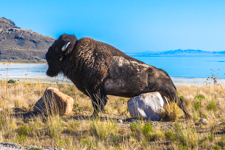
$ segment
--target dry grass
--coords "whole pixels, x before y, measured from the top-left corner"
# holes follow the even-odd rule
[[[175,104],[171,104],[169,108],[166,108],[166,112],[171,120],[175,121],[172,126],[168,126],[168,122],[155,122],[159,125],[153,126],[152,122],[141,120],[136,123],[126,124],[117,123],[116,118],[130,118],[129,114],[127,110],[127,98],[110,96],[104,112],[99,115],[104,118],[88,119],[80,119],[75,116],[89,116],[93,110],[90,99],[80,92],[72,85],[65,84],[35,83],[22,82],[13,84],[10,84],[4,81],[0,81],[0,108],[4,108],[5,111],[0,113],[0,142],[15,142],[25,146],[32,145],[47,147],[70,149],[164,149],[168,148],[173,149],[216,149],[225,147],[225,135],[214,135],[215,132],[225,131],[224,125],[214,125],[218,122],[225,122],[225,86],[189,86],[183,85],[177,87],[179,96],[184,97],[187,106],[194,119],[186,121],[183,113]],[[51,86],[57,88],[62,92],[74,98],[75,101],[72,115],[60,117],[59,115],[52,115],[35,117],[31,119],[14,118],[9,116],[12,114],[11,108],[18,107],[24,108],[28,111],[32,111],[33,107],[36,102],[43,94],[46,88]],[[209,124],[205,126],[198,123],[201,118],[207,118]]]

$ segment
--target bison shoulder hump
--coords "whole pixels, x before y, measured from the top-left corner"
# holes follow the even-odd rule
[[[95,40],[91,38],[83,38],[79,40],[81,43],[88,43],[96,41]]]

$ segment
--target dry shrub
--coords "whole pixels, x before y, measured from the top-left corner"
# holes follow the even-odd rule
[[[189,148],[193,149],[197,149],[198,147],[199,140],[199,136],[196,131],[197,130],[190,128],[186,128],[182,126],[184,125],[180,124],[175,124],[176,139],[179,143],[180,144]]]
[[[116,122],[112,120],[108,120],[102,121],[99,119],[97,119],[90,122],[90,132],[97,137],[97,138],[102,139],[108,140],[109,136],[118,129],[117,124]]]
[[[48,135],[52,138],[56,138],[60,136],[60,135],[63,130],[62,121],[60,117],[58,116],[60,115],[53,115],[55,116],[50,116],[47,118],[46,127],[47,125],[46,134]]]
[[[77,132],[80,125],[80,123],[78,121],[72,120],[68,122],[67,128],[70,133],[76,133]]]
[[[178,110],[179,108],[175,102],[172,102],[167,105],[164,105],[164,109],[165,111],[161,114],[161,118],[165,119],[166,120],[170,120],[174,122],[176,122],[178,120],[178,116],[179,110]]]

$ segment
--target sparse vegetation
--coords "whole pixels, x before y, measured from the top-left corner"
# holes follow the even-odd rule
[[[215,101],[212,100],[212,102],[211,100],[207,106],[207,109],[208,111],[213,110],[214,112],[217,108],[217,106],[215,102]]]
[[[198,95],[197,95],[194,97],[200,100],[206,99],[205,98],[205,96],[200,94]]]
[[[197,111],[200,109],[201,103],[200,101],[195,101],[194,104],[194,109]]]
[[[93,109],[90,99],[76,89],[73,85],[65,84],[40,83],[18,82],[11,84],[6,81],[0,81],[0,107],[6,111],[0,112],[0,141],[5,142],[13,142],[23,145],[21,146],[34,145],[48,147],[70,149],[168,149],[221,149],[225,148],[224,125],[217,125],[216,122],[224,122],[225,117],[223,116],[225,105],[224,96],[225,98],[224,86],[178,86],[178,92],[183,94],[179,96],[189,102],[188,109],[192,112],[193,120],[185,121],[183,112],[179,109],[175,103],[171,103],[166,109],[166,113],[172,122],[152,122],[145,120],[141,120],[131,123],[117,123],[117,119],[125,119],[130,117],[127,111],[127,98],[122,98],[113,96],[109,96],[108,104],[104,113],[100,114],[101,118],[92,119],[87,117],[92,114]],[[20,107],[31,112],[36,101],[41,97],[45,90],[49,86],[54,87],[74,98],[75,102],[73,108],[73,113],[69,116],[48,115],[29,118],[13,117],[9,115],[15,113],[10,110],[14,107]],[[204,117],[208,119],[210,125],[204,126],[199,125],[199,120]],[[218,136],[214,132],[221,132],[223,136]],[[27,149],[41,149],[38,147],[30,147]],[[203,131],[210,131],[208,132],[201,132]]]

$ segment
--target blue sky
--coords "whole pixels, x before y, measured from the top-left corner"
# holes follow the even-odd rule
[[[5,17],[15,22],[17,26],[26,29],[30,29],[41,34],[56,38],[63,33],[74,34],[79,38],[88,37],[110,44],[125,52],[159,51],[182,49],[197,49],[209,51],[220,51],[225,50],[225,0],[135,0],[111,0],[113,1],[105,0],[82,0],[78,1],[74,0],[66,0],[62,1],[56,0],[40,0],[36,1],[28,0],[0,0],[0,16]]]

